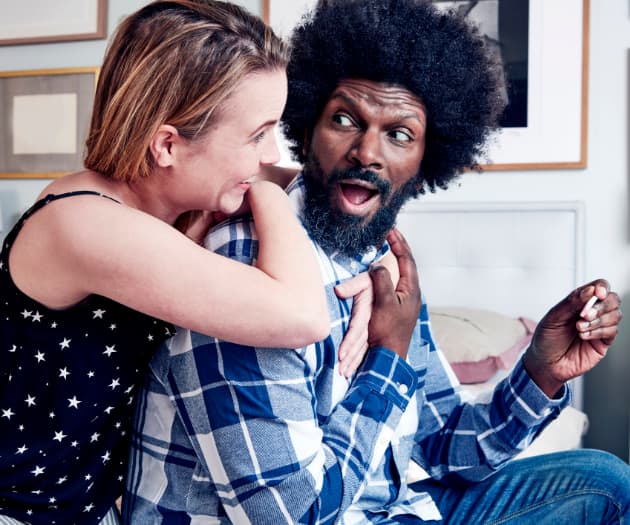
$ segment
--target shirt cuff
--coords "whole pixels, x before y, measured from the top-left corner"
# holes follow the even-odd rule
[[[539,388],[526,371],[522,357],[516,364],[508,379],[504,392],[506,404],[511,407],[513,414],[528,425],[535,424],[550,416],[555,416],[571,402],[571,390],[568,384],[563,385],[556,398],[551,399]]]
[[[404,411],[411,398],[415,395],[418,383],[417,375],[413,368],[403,359],[394,352],[382,346],[377,346],[369,349],[364,362],[359,370],[354,382],[355,386],[366,386],[380,393],[402,410]]]

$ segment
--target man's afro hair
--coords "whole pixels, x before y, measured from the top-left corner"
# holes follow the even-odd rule
[[[419,0],[320,0],[317,8],[303,19],[293,32],[291,39],[292,53],[288,68],[289,87],[287,104],[282,118],[284,134],[290,142],[290,149],[297,160],[304,162],[303,144],[306,136],[310,137],[321,112],[338,83],[345,79],[361,79],[398,85],[414,93],[425,105],[427,113],[426,148],[419,176],[430,190],[447,187],[448,183],[466,168],[476,168],[489,134],[498,127],[497,121],[504,107],[502,67],[491,54],[478,30],[454,12],[439,12],[430,2]]]

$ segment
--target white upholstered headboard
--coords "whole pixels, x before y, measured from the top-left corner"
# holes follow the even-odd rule
[[[398,226],[411,244],[419,271],[420,282],[429,306],[462,306],[483,308],[514,316],[526,316],[536,320],[582,281],[583,273],[583,253],[584,211],[582,202],[559,202],[423,203],[421,198],[407,204],[399,217]]]
[[[500,202],[482,203],[454,202],[444,203],[424,202],[420,199],[409,202],[399,216],[398,225],[412,247],[417,265],[421,284],[430,310],[432,306],[447,306],[480,308],[515,317],[523,316],[538,321],[549,309],[583,281],[584,242],[584,207],[582,202]],[[574,382],[573,407],[581,408],[583,403],[582,380],[577,378]]]

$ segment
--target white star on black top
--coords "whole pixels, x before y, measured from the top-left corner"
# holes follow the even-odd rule
[[[100,434],[99,433],[95,433],[91,435],[90,442],[94,442],[97,441],[100,436]]]
[[[54,323],[51,323],[51,328],[55,328],[57,327],[57,323],[56,322],[52,322]]]
[[[64,477],[59,478],[56,483],[57,485],[64,483],[66,480],[67,482],[67,476],[62,476]]]
[[[30,472],[36,476],[37,476],[44,473],[45,469],[45,467],[36,466],[35,469]]]
[[[8,350],[11,354],[12,353],[16,352],[17,348],[16,345],[14,345]]]
[[[77,396],[73,396],[73,398],[68,398],[69,403],[69,407],[68,408],[72,407],[78,409],[78,404],[82,402],[75,397]]]
[[[101,456],[101,458],[103,461],[103,463],[105,463],[110,460],[110,452],[108,451],[106,451],[104,455]]]
[[[40,322],[43,316],[43,315],[38,312],[40,311],[37,311],[32,317],[32,321],[35,322]]]
[[[8,409],[3,409],[2,412],[3,412],[1,417],[5,417],[8,419],[10,419],[15,414],[10,408]]]
[[[64,434],[63,431],[57,431],[59,432],[55,432],[55,437],[52,439],[60,442],[66,437],[68,436]]]
[[[117,328],[116,324],[112,323],[109,327],[110,330],[115,330]]]
[[[16,454],[22,454],[28,450],[28,446],[27,448],[25,444],[17,449]]]
[[[65,379],[67,379],[67,377],[70,373],[67,369],[67,367],[63,367],[65,368],[59,370],[60,373],[59,376]]]
[[[39,350],[35,356],[38,362],[45,361],[45,354],[40,351]]]
[[[89,371],[87,374],[88,377],[90,378],[94,377],[95,373],[93,371]]]
[[[94,314],[93,319],[99,318],[103,319],[103,315],[106,311],[102,309],[96,309],[98,310],[94,310],[93,313]]]
[[[115,347],[115,345],[107,346],[106,344],[106,349],[103,353],[105,354],[109,357],[114,353],[116,352]]]
[[[149,341],[153,341],[154,338],[152,334],[148,334],[147,338],[148,340]]]
[[[27,394],[27,398],[24,401],[29,405],[27,406],[32,406],[36,405],[36,399],[34,396],[28,395]]]
[[[113,391],[116,387],[120,386],[120,380],[118,377],[117,379],[113,379],[109,386],[110,387],[111,387]]]
[[[22,311],[21,314],[25,319],[31,316],[32,314],[32,312],[25,309],[25,310]]]
[[[71,341],[70,339],[64,338],[62,342],[60,343],[59,343],[62,349],[67,348],[69,348],[69,345]]]
[[[84,511],[82,512],[90,512],[94,507],[94,506],[91,502],[90,504],[84,507]]]

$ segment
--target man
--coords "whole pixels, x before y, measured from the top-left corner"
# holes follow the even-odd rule
[[[150,376],[139,405],[125,504],[125,520],[136,525],[163,523],[345,523],[420,523],[443,520],[448,523],[618,523],[630,517],[630,467],[611,455],[594,451],[578,451],[510,462],[570,401],[569,380],[593,368],[614,340],[621,317],[618,297],[602,279],[579,288],[549,311],[539,324],[531,346],[488,403],[463,404],[451,370],[432,341],[426,304],[419,305],[417,276],[404,240],[394,231],[384,241],[403,203],[426,189],[444,188],[463,168],[473,165],[501,110],[499,78],[476,33],[454,16],[438,14],[430,4],[410,0],[324,2],[294,35],[289,75],[289,97],[284,117],[285,130],[305,168],[288,190],[316,249],[329,301],[332,334],[325,340],[301,349],[249,348],[182,331],[153,360]],[[335,296],[334,286],[377,263],[390,246],[399,259],[400,279],[395,291],[382,270],[373,272],[375,298],[366,358],[351,381],[337,372],[337,351],[348,322],[351,304]],[[252,221],[242,218],[216,229],[208,238],[209,248],[251,264],[257,255]],[[422,469],[422,479],[407,483],[408,466],[413,459]],[[599,302],[582,313],[583,306],[594,294]]]

